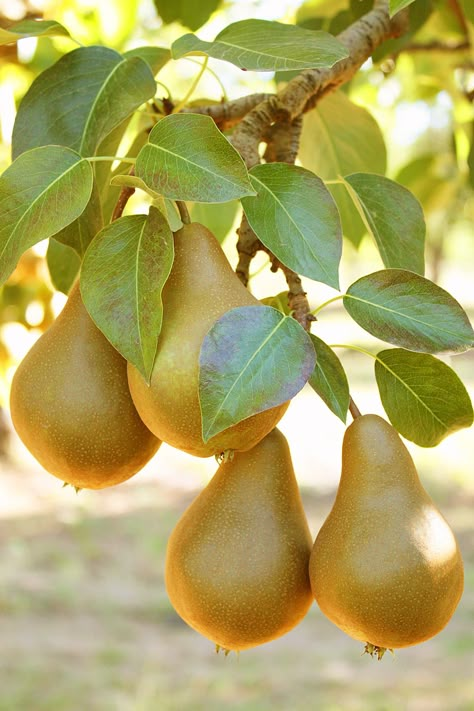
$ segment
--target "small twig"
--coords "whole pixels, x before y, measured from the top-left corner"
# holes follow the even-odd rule
[[[128,186],[124,186],[121,190],[111,218],[111,222],[115,221],[122,216],[124,210],[127,203],[130,198],[135,192],[135,188]],[[135,173],[133,165],[129,172],[129,175],[133,176]]]
[[[360,411],[356,404],[355,403],[352,397],[350,397],[349,405],[349,409],[352,416],[354,420],[357,418],[362,416]]]
[[[424,43],[414,43],[404,46],[397,54],[409,52],[409,53],[432,52],[432,51],[437,52],[449,53],[467,50],[470,50],[470,42],[466,40],[455,42],[447,41],[443,42],[436,40]]]
[[[176,200],[175,203],[179,212],[181,220],[183,224],[189,224],[191,223],[191,219],[189,213],[186,203],[184,201]]]
[[[288,297],[288,305],[294,317],[306,331],[310,330],[312,322],[316,321],[316,317],[310,312],[310,307],[308,302],[306,293],[303,288],[302,281],[299,275],[279,262],[278,267],[284,274],[289,288]]]

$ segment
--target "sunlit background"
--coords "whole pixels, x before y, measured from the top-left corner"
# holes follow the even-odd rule
[[[248,711],[320,709],[324,711],[471,711],[474,707],[474,641],[471,634],[474,617],[474,472],[474,437],[471,429],[456,433],[431,451],[409,444],[424,485],[448,519],[460,541],[466,564],[466,591],[453,620],[437,638],[378,663],[360,655],[362,649],[325,619],[315,605],[297,629],[274,643],[225,659],[214,655],[212,645],[183,624],[169,605],[163,583],[163,560],[167,537],[184,509],[217,468],[214,460],[198,460],[163,445],[153,461],[129,482],[109,490],[76,494],[40,468],[12,431],[8,413],[9,386],[17,364],[61,310],[67,297],[52,287],[45,259],[47,244],[41,243],[26,253],[0,293],[0,711],[73,711],[80,709],[126,711],[241,709]],[[388,152],[388,175],[409,187],[423,203],[427,224],[427,276],[446,288],[472,316],[474,311],[474,200],[468,167],[473,127],[474,69],[469,52],[400,52],[397,45],[377,63],[367,62],[346,90],[351,100],[369,110],[381,126]],[[0,27],[30,16],[60,21],[81,44],[103,43],[120,51],[142,44],[166,46],[189,30],[177,22],[164,26],[151,0],[34,0],[0,0]],[[315,535],[329,510],[339,476],[343,426],[309,388],[298,395],[280,425],[288,438],[312,531]],[[16,108],[35,76],[76,46],[67,38],[25,39],[0,49],[0,172],[10,164],[11,135]],[[251,17],[300,23],[337,32],[344,26],[344,14],[360,0],[313,0],[303,3],[280,0],[227,1],[196,31],[202,39],[210,39],[231,22]],[[247,72],[211,59],[192,99],[220,100],[258,91],[275,91],[280,76]],[[383,414],[375,383],[371,358],[344,351],[339,353],[349,376],[352,393],[362,411]],[[322,313],[313,331],[329,342],[352,343],[376,352],[379,345],[336,305]],[[413,44],[438,40],[455,44],[464,41],[466,30],[448,0],[438,0],[431,16],[409,40]],[[367,235],[357,249],[346,239],[341,270],[342,288],[383,265]],[[183,98],[199,70],[200,58],[170,62],[160,73],[157,97]],[[252,291],[260,298],[285,290],[284,280],[267,269],[262,254],[253,263]],[[447,359],[474,395],[474,360],[470,353]],[[240,216],[230,209],[226,214],[224,249],[235,264],[235,232]],[[335,294],[328,286],[305,283],[312,306]],[[223,213],[195,206],[194,216],[213,226]],[[137,194],[126,209],[144,212],[148,204]],[[127,135],[121,148],[126,151],[131,136]]]

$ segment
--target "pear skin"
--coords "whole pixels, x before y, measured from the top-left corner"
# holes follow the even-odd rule
[[[375,649],[380,657],[384,650],[404,647],[420,643],[432,637],[442,630],[451,618],[462,594],[463,586],[463,563],[456,539],[448,524],[422,486],[410,454],[394,428],[378,415],[365,415],[356,418],[347,430],[343,442],[341,479],[334,505],[315,541],[310,562],[310,578],[314,596],[323,613],[335,624],[354,639],[366,642],[368,651]]]
[[[161,443],[143,424],[134,406],[128,389],[126,360],[118,353],[92,321],[82,301],[78,284],[76,283],[63,310],[53,324],[38,340],[19,366],[13,378],[10,401],[13,424],[22,441],[33,455],[48,472],[77,488],[99,489],[117,484],[129,478],[145,465],[158,449]]]
[[[308,575],[308,564],[312,542],[294,473],[288,445],[282,433],[275,429],[250,451],[235,453],[233,459],[222,463],[212,480],[185,512],[172,533],[168,543],[165,568],[166,587],[172,604],[179,615],[194,629],[225,650],[240,651],[273,640],[295,627],[307,612],[313,600]]]
[[[175,256],[172,270],[163,290],[163,320],[150,387],[135,367],[129,364],[128,369],[129,385],[133,400],[142,420],[157,437],[174,447],[199,457],[218,455],[227,450],[249,450],[275,427],[288,407],[288,402],[254,415],[214,436],[205,444],[202,438],[202,424],[198,390],[199,386],[199,353],[205,336],[216,320],[229,310],[241,306],[260,304],[242,284],[231,268],[217,240],[208,229],[197,223],[190,223],[174,234]]]

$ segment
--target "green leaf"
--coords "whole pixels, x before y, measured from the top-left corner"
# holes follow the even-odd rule
[[[176,21],[189,28],[194,31],[199,28],[207,22],[211,15],[221,4],[221,0],[154,0],[154,4],[164,24],[169,24]]]
[[[154,76],[156,76],[159,72],[171,59],[171,53],[169,49],[160,47],[148,46],[140,46],[124,52],[122,54],[123,58],[139,57],[145,61],[149,66]]]
[[[387,269],[364,276],[350,286],[343,300],[344,306],[353,319],[364,329],[376,337],[409,350],[432,353],[451,352],[455,353],[467,350],[474,345],[474,332],[466,314],[458,302],[446,291],[427,279],[409,271],[393,269]]]
[[[79,257],[75,250],[59,242],[55,238],[50,238],[46,258],[52,284],[56,290],[60,291],[67,295],[69,292],[79,272],[81,262]]]
[[[144,182],[142,179],[134,175],[126,174],[118,174],[111,179],[111,186],[124,187],[128,187],[134,189],[132,190],[138,189],[142,190],[154,199],[160,197],[159,194],[150,189]]]
[[[291,310],[290,310],[288,297],[289,297],[288,291],[284,291],[275,295],[266,297],[260,299],[261,303],[265,305],[270,306],[279,311],[283,314],[289,316],[291,315]]]
[[[58,144],[70,147],[86,157],[94,155],[100,143],[140,105],[155,95],[156,85],[148,64],[139,57],[124,58],[113,50],[105,47],[91,46],[77,49],[67,54],[37,77],[21,102],[13,130],[13,153],[14,157],[33,147],[51,144]]]
[[[306,169],[284,163],[270,163],[256,166],[250,170],[250,180],[257,193],[255,197],[242,198],[242,204],[249,223],[260,241],[286,266],[298,273],[339,289],[338,269],[342,250],[342,234],[339,213],[331,195],[319,178]]]
[[[55,240],[75,250],[78,256],[82,258],[88,246],[97,233],[102,229],[103,223],[100,196],[95,179],[94,181],[91,196],[82,214],[75,220],[60,231],[54,234]]]
[[[241,157],[215,125],[214,121],[209,117],[196,114],[176,114],[165,117],[152,130],[149,137],[149,143],[142,148],[138,155],[135,167],[135,174],[144,181],[149,188],[171,199],[216,203],[224,202],[247,195],[254,194],[245,165]]]
[[[459,188],[459,172],[454,156],[450,154],[448,160],[446,154],[436,154],[430,153],[418,157],[403,166],[395,176],[396,182],[402,184],[412,192],[421,204],[425,213],[443,210],[454,201]]]
[[[220,32],[213,42],[206,42],[191,34],[184,35],[173,43],[171,50],[173,58],[177,59],[186,55],[204,55],[230,62],[244,70],[266,71],[332,67],[335,63],[348,56],[347,50],[333,37],[325,32],[305,30],[301,27],[263,20],[249,19],[233,23]]]
[[[206,336],[201,347],[200,360],[199,390],[203,427],[203,438],[206,443],[214,435],[246,418],[289,400],[303,387],[314,369],[315,353],[309,336],[293,318],[285,316],[271,307],[258,305],[231,309],[216,322]]]
[[[0,178],[0,214],[2,218],[0,228],[0,283],[6,280],[15,267],[19,258],[24,251],[38,242],[52,236],[79,216],[84,211],[92,192],[93,174],[90,163],[68,148],[57,146],[46,146],[28,151],[15,160]]]
[[[431,355],[415,353],[400,349],[390,349],[378,353],[375,365],[375,374],[383,406],[392,424],[405,438],[423,447],[433,447],[450,434],[462,428],[470,427],[473,422],[473,409],[467,390],[455,372],[447,365]]]
[[[335,180],[342,176],[357,172],[365,172],[384,174],[386,170],[386,150],[384,140],[378,124],[368,111],[350,101],[341,90],[326,97],[311,111],[305,114],[298,156],[303,166],[310,170],[324,180]],[[365,232],[365,227],[344,185],[330,185],[329,188],[337,203],[341,217],[344,235],[357,246]]]
[[[416,0],[389,0],[389,7],[390,17],[392,17],[398,12],[412,4]]]
[[[309,379],[309,384],[322,399],[331,411],[345,424],[346,421],[350,398],[349,386],[344,369],[339,359],[334,352],[324,341],[312,334],[310,335],[316,354],[316,363],[315,368]]]
[[[56,21],[28,20],[24,20],[5,29],[0,27],[0,46],[12,43],[27,37],[56,36],[63,36],[70,37],[69,33],[66,28]]]
[[[354,199],[358,201],[363,212],[366,224],[376,243],[385,267],[405,269],[424,275],[424,249],[426,228],[422,209],[418,201],[410,191],[392,180],[379,175],[364,173],[357,173],[346,176],[345,180],[355,194]]]
[[[193,222],[198,222],[205,225],[214,235],[221,244],[229,233],[234,224],[237,213],[240,207],[239,202],[235,200],[225,203],[216,204],[206,203],[195,203],[190,206],[190,215]]]
[[[81,293],[87,309],[97,325],[116,349],[139,370],[145,379],[149,382],[155,358],[159,334],[161,330],[163,310],[161,296],[162,289],[170,273],[174,255],[172,234],[167,222],[159,210],[151,206],[149,215],[134,215],[123,217],[106,226],[96,237],[87,250],[81,271]]]

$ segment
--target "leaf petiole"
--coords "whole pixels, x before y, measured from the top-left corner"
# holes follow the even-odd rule
[[[206,57],[204,61],[201,66],[201,68],[194,80],[185,96],[174,108],[172,112],[174,114],[179,113],[180,110],[186,106],[187,103],[193,94],[207,67],[209,57]]]
[[[85,158],[90,162],[111,161],[119,161],[124,163],[128,163],[134,165],[136,161],[135,158],[115,156],[94,156]]]
[[[340,294],[324,302],[310,312],[311,314],[315,315],[328,305],[334,302],[343,298],[344,298],[345,294]]]

